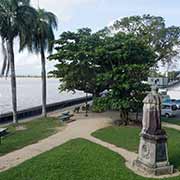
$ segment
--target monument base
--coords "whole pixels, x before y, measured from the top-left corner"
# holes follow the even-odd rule
[[[172,165],[170,165],[159,167],[153,168],[148,166],[139,160],[138,159],[133,162],[133,166],[138,170],[142,172],[146,173],[150,175],[160,176],[161,175],[173,174],[173,169],[174,169]]]
[[[173,172],[173,165],[172,167],[169,163],[168,156],[167,142],[167,138],[163,131],[162,130],[162,134],[160,133],[157,135],[153,135],[146,133],[142,133],[141,136],[140,142],[138,159],[133,162],[133,166],[140,170],[145,172],[151,175],[161,175],[172,174]]]

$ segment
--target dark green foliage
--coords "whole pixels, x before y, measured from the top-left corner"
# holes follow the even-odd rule
[[[101,92],[105,90],[110,91],[108,98],[108,101],[98,100],[98,106],[94,106],[94,110],[99,112],[103,111],[109,107],[116,110],[121,110],[123,115],[122,119],[127,123],[128,118],[127,114],[130,108],[133,106],[135,101],[138,105],[135,107],[139,106],[144,95],[143,93],[147,90],[147,86],[141,83],[143,80],[147,80],[149,69],[154,66],[156,57],[152,49],[141,40],[132,34],[119,33],[109,37],[106,29],[93,34],[90,29],[86,28],[84,29],[80,29],[77,33],[71,32],[64,32],[56,42],[57,46],[56,47],[57,53],[49,57],[52,60],[58,60],[59,62],[56,66],[56,70],[52,72],[56,77],[60,78],[61,83],[60,88],[62,90],[81,90],[92,94],[96,97]]]
[[[44,53],[46,50],[50,53],[52,52],[54,43],[53,42],[55,39],[53,30],[56,29],[57,29],[58,24],[57,23],[57,17],[52,13],[43,9],[37,9],[36,12],[36,17],[34,20],[34,27],[30,28],[32,29],[32,33],[25,37],[21,43],[21,49],[24,49],[22,48],[27,47],[30,52],[34,52],[38,54]]]
[[[176,80],[178,75],[179,75],[180,72],[178,71],[170,71],[172,72],[168,72],[168,77],[169,81],[171,81]]]
[[[108,105],[109,105],[108,100],[109,102],[109,98],[107,97],[97,97],[93,99],[93,103],[92,110],[94,112],[103,112],[108,110],[109,109],[110,109]]]
[[[7,40],[11,40],[18,36],[19,36],[20,40],[20,44],[26,36],[32,34],[32,30],[35,23],[36,14],[36,10],[32,7],[30,5],[30,1],[28,0],[0,0],[0,19],[1,17],[0,26],[0,34],[3,38]]]
[[[169,118],[163,117],[161,118],[163,122],[165,122],[173,124],[180,125],[180,118],[173,117]]]
[[[149,73],[150,68],[154,65],[155,61],[155,57],[156,57],[151,48],[145,45],[143,41],[136,39],[134,35],[126,35],[123,33],[119,33],[111,37],[106,39],[106,45],[104,49],[103,62],[107,62],[102,65],[106,71],[102,73],[98,76],[98,84],[106,84],[107,88],[110,92],[108,96],[109,100],[108,102],[111,109],[116,110],[121,110],[121,118],[124,122],[124,124],[128,124],[128,114],[129,110],[135,107],[142,107],[142,100],[145,95],[145,93],[148,89],[150,87],[142,83],[143,80],[147,80]]]
[[[69,90],[67,91],[81,90],[86,92],[91,93],[96,96],[102,91],[104,90],[104,86],[99,86],[97,83],[97,75],[102,72],[102,68],[96,63],[99,61],[100,57],[96,52],[100,47],[103,41],[97,33],[93,34],[90,29],[86,28],[77,30],[79,32],[65,32],[61,34],[60,39],[56,41],[56,47],[57,53],[49,57],[52,60],[57,60],[60,62],[55,66],[56,70],[52,72],[55,76],[59,78],[61,82],[60,90]]]
[[[172,58],[178,54],[178,50],[174,48],[175,46],[179,45],[180,29],[179,27],[174,26],[166,27],[165,21],[162,17],[158,16],[145,15],[141,16],[133,16],[122,18],[121,20],[117,20],[111,28],[112,29],[118,31],[134,34],[138,39],[142,39],[145,43],[146,44],[150,45],[156,53],[157,55],[156,62],[160,61],[166,63],[167,63],[172,60]]]
[[[0,146],[0,156],[10,152],[21,148],[27,145],[35,143],[42,139],[47,137],[55,133],[57,127],[61,126],[60,121],[54,118],[41,118],[43,119],[38,119],[25,123],[20,124],[20,126],[22,126],[26,128],[26,130],[18,131],[16,129],[14,125],[8,126],[8,135],[6,136],[2,139],[2,143]]]

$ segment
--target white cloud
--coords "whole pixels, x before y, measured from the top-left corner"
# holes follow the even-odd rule
[[[62,1],[56,0],[39,0],[39,4],[40,8],[44,8],[50,11],[53,11],[57,16],[59,20],[59,21],[64,22],[69,22],[71,20],[72,16],[70,13],[71,9],[75,7],[83,4],[92,3],[96,2],[98,0],[60,0]],[[34,7],[38,7],[38,0],[32,0],[32,4]]]
[[[98,1],[96,0],[49,0],[39,0],[40,9],[41,8],[43,8],[54,13],[55,13],[58,18],[60,26],[63,22],[65,24],[70,21],[72,20],[72,10],[76,7],[81,5],[94,3]],[[16,74],[38,74],[40,75],[41,70],[40,57],[36,55],[28,53],[26,50],[24,52],[20,53],[18,51],[18,43],[19,42],[15,41],[15,58],[16,70]],[[52,70],[53,67],[55,63],[47,61],[47,72],[51,70]],[[31,3],[33,6],[37,8],[38,6],[38,0],[32,0]],[[2,55],[0,52],[0,69],[2,66]],[[59,33],[58,31],[57,35]]]
[[[31,74],[36,75],[41,75],[41,59],[40,55],[32,54],[28,52],[26,50],[22,53],[18,53],[15,58],[16,62],[16,71],[18,75],[22,75],[26,74],[27,75]],[[46,62],[47,72],[47,73],[52,70],[54,69],[55,62],[47,60]],[[48,57],[48,54],[46,54],[46,57]]]

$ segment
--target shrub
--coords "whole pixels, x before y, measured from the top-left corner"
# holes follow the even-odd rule
[[[94,98],[93,102],[92,111],[95,112],[103,112],[109,109],[109,105],[108,98],[106,97],[97,97],[99,98]]]

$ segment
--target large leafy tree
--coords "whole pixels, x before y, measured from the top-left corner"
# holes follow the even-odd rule
[[[33,29],[32,28],[33,32],[32,36],[26,37],[23,44],[22,45],[23,49],[26,45],[27,46],[29,50],[36,53],[41,55],[41,65],[42,71],[41,69],[42,83],[42,113],[45,118],[47,116],[46,107],[47,90],[46,89],[46,62],[45,51],[48,51],[48,53],[51,53],[53,49],[53,42],[55,39],[54,33],[53,30],[56,29],[57,29],[57,17],[51,12],[45,11],[47,10],[41,9],[39,8],[37,11],[36,23]]]
[[[30,35],[31,33],[32,28],[34,24],[34,20],[36,17],[36,13],[35,9],[30,6],[30,1],[28,0],[0,0],[0,20],[1,18],[0,25],[0,36],[2,37],[3,43],[6,43],[7,52],[7,56],[10,67],[11,73],[11,77],[12,97],[13,119],[13,123],[17,123],[17,107],[16,86],[16,81],[15,68],[14,47],[14,40],[17,36],[19,39],[20,45],[21,47],[22,42],[24,42],[25,37]]]
[[[102,53],[101,60],[103,61],[102,65],[101,65],[103,69],[107,70],[98,75],[98,83],[107,85],[109,92],[108,99],[110,100],[106,101],[112,109],[119,110],[123,121],[126,125],[128,122],[128,113],[131,108],[135,106],[139,106],[143,98],[143,94],[147,89],[146,85],[143,84],[142,81],[147,79],[149,73],[149,69],[154,65],[156,56],[150,47],[144,44],[144,42],[140,38],[139,40],[133,35],[127,35],[124,33],[119,33],[111,37],[107,37],[105,40],[105,44],[104,49]]]
[[[170,61],[179,53],[177,49],[177,45],[178,47],[180,42],[179,40],[180,34],[180,27],[173,26],[167,27],[163,18],[158,16],[144,15],[142,16],[132,16],[123,18],[120,20],[115,21],[115,22],[110,28],[111,32],[121,32],[130,33],[134,34],[137,38],[141,38],[146,44],[151,46],[156,53],[156,61],[158,62],[160,61],[164,63],[168,63]]]
[[[56,70],[52,73],[57,77],[59,77],[61,82],[60,89],[63,90],[82,90],[94,94],[98,94],[105,89],[109,91],[108,96],[103,99],[103,107],[110,107],[112,109],[118,110],[121,112],[121,116],[126,125],[128,121],[128,115],[129,109],[133,106],[140,106],[143,98],[143,92],[145,92],[147,88],[141,81],[146,80],[150,69],[155,63],[156,55],[150,46],[149,46],[140,38],[138,39],[134,34],[118,33],[110,36],[106,36],[110,33],[105,29],[93,34],[90,29],[86,28],[78,30],[78,32],[64,32],[56,42],[56,50],[58,51],[49,58],[59,62],[56,66]],[[102,105],[98,99],[96,98],[97,102]],[[101,109],[102,107],[98,108],[95,109]]]
[[[93,94],[94,96],[98,96],[100,92],[104,90],[105,86],[97,84],[97,75],[104,70],[98,64],[100,61],[101,47],[103,47],[103,39],[101,38],[105,34],[102,32],[92,33],[91,29],[87,28],[83,28],[78,30],[77,32],[65,32],[61,34],[60,39],[56,41],[56,48],[57,52],[50,57],[51,60],[57,60],[60,62],[56,66],[56,70],[52,72],[56,77],[60,78],[61,83],[60,88],[62,91],[66,90],[70,91],[79,90],[89,93]]]

